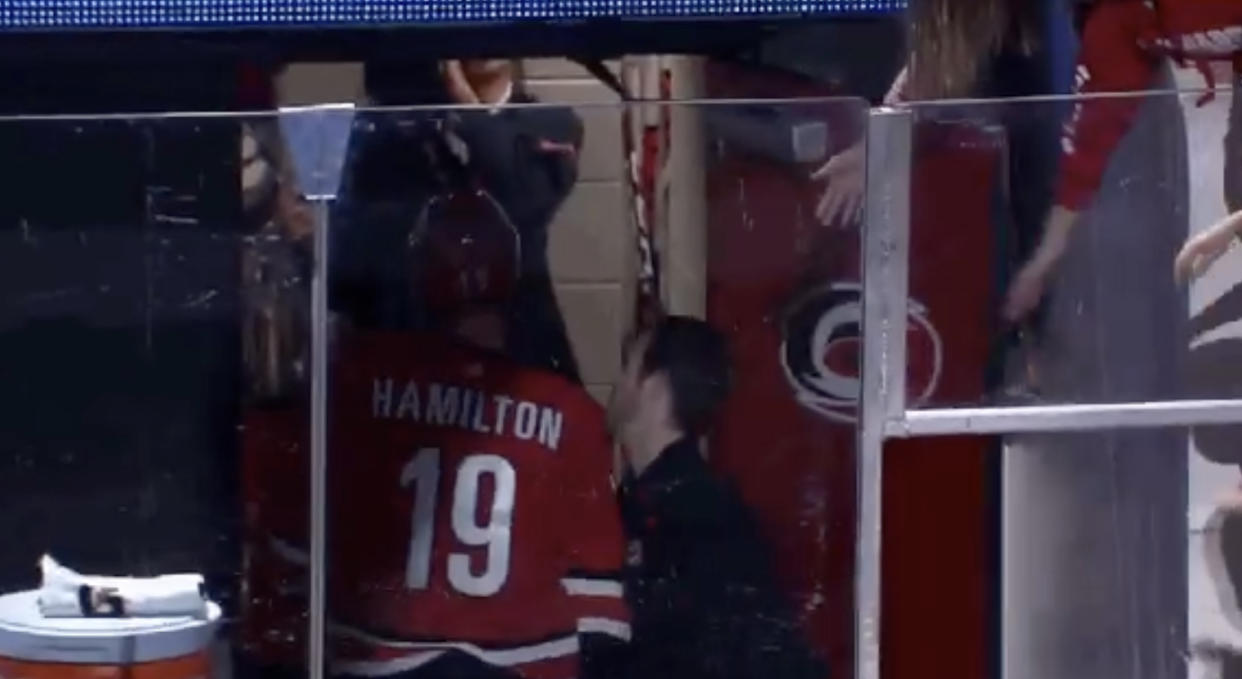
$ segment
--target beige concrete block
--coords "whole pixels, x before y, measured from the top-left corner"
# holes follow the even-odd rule
[[[582,122],[584,130],[583,145],[579,159],[579,178],[583,181],[624,181],[624,149],[622,143],[621,109],[614,107],[579,107],[575,109]]]
[[[700,109],[693,107],[677,107],[672,110],[672,129],[676,131],[676,142],[672,146],[667,164],[660,178],[667,190],[661,197],[666,200],[661,206],[667,216],[662,263],[667,307],[671,313],[684,314],[702,318],[706,314],[708,240],[707,236],[706,169],[704,160],[708,157]]]
[[[542,101],[575,105],[595,105],[599,104],[617,106],[620,100],[617,95],[600,82],[588,76],[583,78],[527,81],[526,90]]]
[[[623,313],[621,302],[622,296],[620,286],[613,284],[566,284],[557,286],[556,291],[584,384],[609,384],[614,382],[620,370],[620,354]]]
[[[629,245],[624,193],[619,182],[586,182],[579,184],[566,200],[551,224],[549,238],[549,257],[552,276],[557,282],[619,282],[625,274],[626,249]]]
[[[566,59],[558,58],[526,59],[523,66],[527,80],[575,78],[580,79],[593,77],[581,66]],[[618,74],[620,70],[620,63],[616,60],[606,60],[605,64],[614,74]]]
[[[359,62],[305,63],[290,63],[277,78],[276,86],[278,99],[281,105],[292,106],[332,103],[362,103],[365,99],[363,64]]]
[[[606,407],[611,395],[614,386],[610,384],[587,384],[586,389],[597,402]]]

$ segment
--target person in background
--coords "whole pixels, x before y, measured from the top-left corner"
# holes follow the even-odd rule
[[[402,256],[410,230],[430,195],[479,185],[501,205],[522,235],[522,279],[508,312],[508,353],[525,364],[547,368],[578,381],[578,368],[551,282],[547,257],[548,229],[557,210],[576,182],[583,126],[572,110],[561,107],[506,107],[536,102],[523,89],[515,62],[495,59],[439,62],[373,61],[366,65],[366,90],[373,103],[387,107],[428,105],[489,107],[476,110],[390,110],[365,113],[355,133],[335,235],[338,266],[333,277],[332,305],[360,325],[370,327],[425,327],[426,311],[409,305]]]
[[[651,329],[626,344],[622,374],[608,408],[609,426],[620,451],[617,461],[619,483],[618,496],[628,547],[624,578],[626,598],[632,610],[631,655],[615,675],[643,679],[651,677],[824,679],[829,671],[810,650],[773,578],[767,549],[752,516],[735,489],[712,473],[700,446],[730,388],[730,361],[724,337],[705,322],[675,315],[657,321]]]
[[[1242,631],[1242,502],[1242,487],[1236,480],[1240,461],[1236,428],[1202,426],[1191,429],[1193,449],[1223,475],[1231,467],[1235,482],[1221,497],[1211,498],[1211,514],[1196,535],[1202,542],[1201,558],[1224,619],[1229,624],[1207,626],[1191,644],[1193,655],[1220,667],[1219,676],[1228,679],[1242,676],[1242,649],[1235,640]],[[1236,398],[1241,384],[1237,359],[1242,340],[1213,332],[1238,318],[1237,299],[1242,290],[1235,286],[1211,301],[1194,315],[1191,322],[1198,339],[1191,352],[1191,374],[1198,377],[1193,382],[1201,398]],[[1174,277],[1179,284],[1186,285],[1198,279],[1242,236],[1242,191],[1237,175],[1242,153],[1237,144],[1242,133],[1242,106],[1238,105],[1236,92],[1226,143],[1226,206],[1234,212],[1186,241],[1174,262]],[[1198,564],[1192,551],[1192,571]],[[1193,496],[1191,502],[1205,500]]]
[[[1064,0],[916,0],[910,5],[907,66],[900,71],[884,100],[884,105],[895,106],[908,102],[956,99],[1000,99],[1067,94],[1071,87],[1074,43],[1073,16]],[[999,242],[1014,244],[997,267],[1003,289],[1016,261],[1023,261],[1033,249],[1051,204],[1057,157],[1055,149],[1067,108],[1062,101],[992,105],[978,103],[965,106],[967,116],[1002,125],[1006,136],[1009,185],[996,201],[995,224]],[[851,225],[862,217],[865,149],[859,144],[831,158],[812,175],[827,185],[816,207],[816,215],[823,224]],[[1003,366],[1010,350],[1021,346],[1019,329],[999,333],[987,383],[995,389],[1004,383]],[[945,109],[928,107],[919,110],[923,115],[934,115]],[[1037,316],[1030,325],[1037,335],[1042,319]],[[1028,388],[1026,376],[1020,377],[1023,389]]]
[[[1191,174],[1183,98],[1176,95],[1175,60],[1229,59],[1242,35],[1242,4],[1232,0],[1098,0],[1080,5],[1081,45],[1075,76],[1075,100],[1060,143],[1055,197],[1037,244],[1010,285],[1001,312],[1015,324],[1029,319],[1049,291],[1037,358],[1041,395],[1054,403],[1137,403],[1183,398],[1191,384],[1191,324],[1186,293],[1171,284],[1166,272],[1188,234],[1191,209]],[[1027,566],[1046,580],[1066,583],[1058,608],[1032,626],[1033,639],[1056,633],[1062,651],[1039,659],[1043,675],[1178,676],[1185,673],[1189,576],[1186,487],[1166,480],[1188,477],[1188,456],[1168,453],[1188,447],[1185,430],[1167,429],[1065,432],[1052,437],[1010,437],[1009,478],[1031,479],[1043,505],[1056,506],[1061,514],[1016,526],[1029,534]],[[1123,628],[1109,625],[1119,614],[1129,621]],[[1162,91],[1168,94],[1136,96],[1143,91]]]
[[[1242,87],[1236,87],[1232,94],[1230,114],[1225,140],[1225,170],[1224,183],[1226,207],[1232,214],[1204,231],[1189,238],[1175,260],[1174,269],[1175,278],[1180,283],[1187,283],[1199,277],[1230,247],[1235,237],[1242,237]],[[1236,74],[1242,86],[1242,72]]]
[[[1177,256],[1174,265],[1174,276],[1179,283],[1186,283],[1198,278],[1221,256],[1226,252],[1236,238],[1242,235],[1242,210],[1227,217],[1206,230],[1189,239]]]
[[[967,98],[996,98],[1067,93],[1069,66],[1061,62],[1072,31],[1068,13],[1059,0],[1032,2],[1024,0],[916,0],[911,4],[909,19],[909,58],[882,102],[891,107],[905,102]],[[827,184],[817,207],[816,216],[825,224],[850,225],[861,218],[864,146],[856,145],[830,159],[812,175]],[[1044,115],[1043,125],[1035,129],[1021,128],[1009,130],[1014,152],[1010,162],[1015,184],[1028,176],[1036,181],[1035,188],[1051,182],[1047,149],[1049,137],[1054,139],[1060,122]],[[1044,218],[1040,206],[1014,205],[1020,222]]]
[[[580,386],[549,370],[520,365],[505,356],[505,310],[521,276],[515,258],[521,244],[515,228],[491,200],[464,193],[433,201],[407,252],[410,290],[422,296],[433,320],[428,332],[342,328],[336,339],[329,467],[329,597],[331,674],[338,677],[595,679],[612,675],[607,658],[621,652],[631,633],[619,578],[625,549],[617,508],[610,495],[612,452],[602,407]]]
[[[1232,61],[1242,65],[1242,3],[1232,0],[1098,0],[1086,15],[1074,93],[1086,95],[1160,89],[1162,65],[1170,58],[1186,63],[1194,62],[1214,86],[1210,61]],[[1055,206],[1047,218],[1039,244],[1015,279],[1006,301],[1005,316],[1017,321],[1032,311],[1039,302],[1052,269],[1067,249],[1071,230],[1092,201],[1124,138],[1131,132],[1145,102],[1141,97],[1112,97],[1078,101],[1062,140],[1060,170]],[[1234,99],[1235,117],[1239,102]]]

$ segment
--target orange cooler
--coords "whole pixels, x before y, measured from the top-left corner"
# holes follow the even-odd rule
[[[44,618],[38,610],[38,591],[0,596],[0,679],[206,679],[211,676],[210,648],[221,619],[220,607],[209,603],[207,618],[179,617],[145,618]]]

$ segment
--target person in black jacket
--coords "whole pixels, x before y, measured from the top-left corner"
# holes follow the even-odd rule
[[[521,235],[521,283],[508,314],[509,354],[522,363],[554,371],[579,382],[578,370],[551,282],[547,256],[548,229],[553,217],[577,180],[577,155],[582,143],[582,123],[573,111],[564,107],[505,106],[536,103],[523,91],[513,63],[505,59],[420,63],[367,63],[366,87],[372,102],[385,106],[467,105],[495,107],[469,110],[389,109],[363,112],[355,126],[340,205],[333,224],[332,306],[360,327],[417,328],[427,325],[425,310],[416,307],[407,285],[406,254],[409,234],[430,195],[458,190],[482,189],[498,202]]]
[[[727,345],[721,334],[703,321],[676,316],[665,318],[627,346],[623,373],[609,407],[609,423],[622,451],[617,462],[622,480],[618,494],[628,546],[624,579],[627,600],[632,609],[632,642],[619,676],[638,678],[825,679],[828,668],[811,652],[773,578],[766,548],[755,521],[735,489],[712,473],[698,445],[729,391],[730,373]]]

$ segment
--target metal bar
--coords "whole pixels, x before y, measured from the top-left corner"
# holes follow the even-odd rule
[[[322,199],[315,202],[314,249],[314,267],[311,285],[311,404],[310,529],[308,672],[310,679],[324,679],[325,670],[326,598],[326,584],[327,448],[326,432],[328,391],[328,257],[330,200]]]
[[[329,235],[331,206],[337,198],[354,118],[354,107],[351,103],[280,109],[277,119],[292,168],[286,168],[302,196],[313,205],[314,228],[311,291],[311,361],[310,444],[309,571],[307,663],[309,679],[324,679],[326,664],[326,567],[327,523],[327,476],[328,331]]]
[[[1236,424],[1242,421],[1242,400],[1189,400],[1157,402],[1105,404],[1077,404],[990,408],[935,409],[909,411],[901,418],[887,421],[885,436],[900,438],[973,434],[993,434],[1072,431],[1099,429],[1143,428],[1221,424]]]
[[[913,156],[912,145],[913,114],[907,110],[898,113],[901,122],[885,119],[884,125],[889,128],[887,134],[896,136],[885,140],[889,156],[876,159],[884,162],[874,167],[869,153],[868,162],[868,186],[881,175],[880,191],[872,199],[882,203],[884,229],[883,242],[877,244],[885,250],[872,256],[884,257],[883,275],[874,292],[883,290],[884,346],[882,368],[885,372],[886,393],[884,403],[885,420],[901,418],[907,411],[907,343],[910,301],[909,288],[910,253],[910,203]],[[865,304],[870,302],[864,289]]]
[[[880,679],[880,589],[882,460],[886,421],[904,412],[904,381],[894,377],[904,373],[907,261],[912,116],[907,111],[879,110],[869,115],[866,152],[867,174],[866,215],[861,252],[863,293],[862,329],[863,345],[857,447],[857,529],[855,563],[855,679]],[[900,351],[892,352],[894,333],[902,335]],[[901,396],[893,397],[895,387]]]

